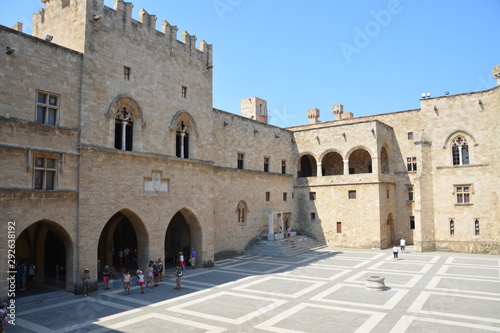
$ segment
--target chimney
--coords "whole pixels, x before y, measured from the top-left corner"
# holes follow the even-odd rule
[[[314,124],[319,123],[320,110],[316,108],[312,109],[307,110],[307,116],[309,119],[309,124]]]

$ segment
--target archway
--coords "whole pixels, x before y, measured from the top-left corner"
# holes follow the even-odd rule
[[[196,265],[200,267],[203,263],[202,252],[202,237],[201,228],[197,218],[193,212],[186,208],[183,208],[176,213],[169,222],[168,227],[166,231],[164,244],[165,252],[165,264],[175,264],[181,252],[184,256],[186,265],[189,265],[188,259],[192,249],[196,250]]]
[[[69,291],[73,291],[73,280],[72,276],[74,259],[73,244],[69,235],[63,227],[53,221],[43,220],[32,224],[21,233],[16,240],[16,263],[21,271],[25,269],[26,279],[26,284],[20,283],[19,289],[25,289],[22,293],[31,294],[31,291],[38,293],[60,288]]]
[[[148,238],[146,229],[144,225],[137,215],[127,210],[123,210],[113,215],[108,221],[103,229],[99,240],[98,249],[98,255],[99,271],[106,265],[110,266],[113,270],[124,269],[136,270],[140,266],[142,262],[141,258],[147,258],[148,254]]]
[[[298,172],[298,177],[316,177],[317,173],[317,163],[315,158],[311,155],[306,154],[302,156],[299,160],[297,168]]]
[[[372,173],[372,159],[370,153],[364,149],[359,148],[352,152],[349,157],[349,174],[353,174]]]
[[[323,176],[334,175],[343,175],[344,168],[343,159],[341,155],[337,152],[329,152],[323,157],[322,162],[322,174]]]

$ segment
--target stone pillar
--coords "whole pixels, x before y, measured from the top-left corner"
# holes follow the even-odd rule
[[[272,212],[268,212],[268,240],[274,240],[273,220],[273,212],[271,211]]]
[[[344,175],[349,175],[349,161],[350,160],[346,159],[344,161],[343,159],[344,166],[343,164],[344,170]]]
[[[184,158],[184,140],[185,132],[180,132],[181,147],[180,148],[180,158]]]
[[[128,123],[127,121],[123,120],[122,123],[122,137],[121,139],[122,143],[121,150],[124,151],[126,150],[126,127]]]
[[[317,172],[316,176],[318,177],[323,176],[322,171],[322,162],[317,162]]]

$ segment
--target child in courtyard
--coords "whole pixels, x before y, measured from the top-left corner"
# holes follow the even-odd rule
[[[175,276],[176,278],[176,286],[174,289],[180,290],[182,289],[181,284],[181,282],[183,274],[183,269],[178,265],[176,268],[176,270],[173,274],[166,276],[172,278]]]
[[[138,272],[138,283],[141,289],[141,294],[143,294],[145,293],[144,288],[145,281],[144,279],[144,275],[142,271],[140,269]]]

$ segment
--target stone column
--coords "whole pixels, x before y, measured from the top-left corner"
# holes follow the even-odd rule
[[[272,212],[268,212],[268,240],[274,240],[273,220],[273,212],[271,211]]]
[[[126,120],[123,120],[122,123],[122,137],[121,139],[122,143],[121,150],[126,150],[126,127],[128,123]]]
[[[184,158],[184,138],[185,134],[184,132],[180,132],[180,138],[181,142],[180,149],[180,158]]]
[[[316,176],[319,177],[323,175],[322,172],[322,162],[317,162],[317,172]]]
[[[343,161],[344,165],[343,166],[344,171],[344,175],[349,175],[349,161],[350,160],[346,159],[344,160]]]

